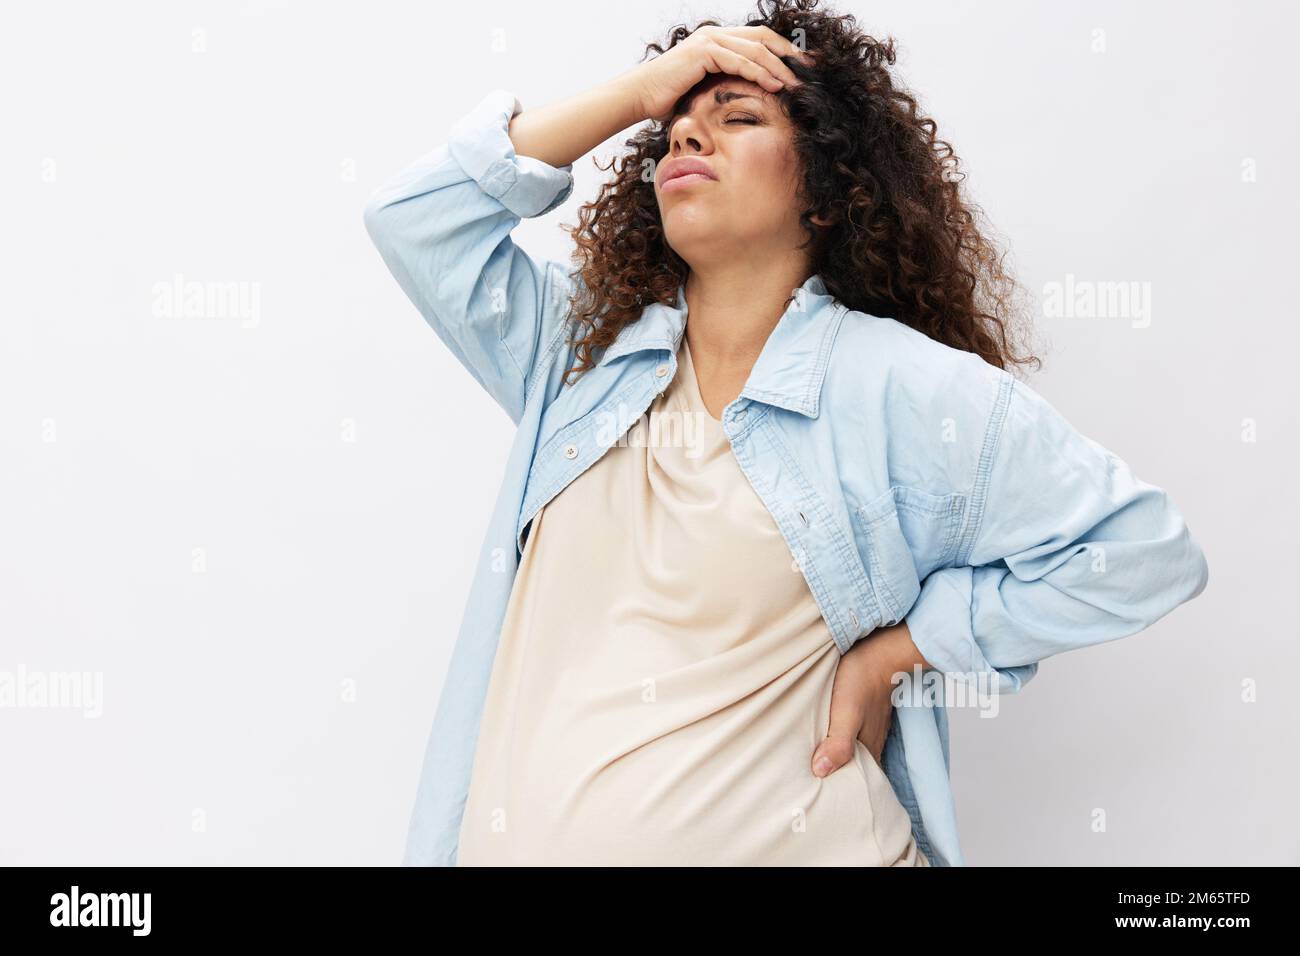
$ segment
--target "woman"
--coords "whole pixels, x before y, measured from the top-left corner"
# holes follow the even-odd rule
[[[1208,564],[1174,504],[1011,375],[1014,288],[961,192],[952,151],[891,76],[893,49],[807,1],[764,3],[745,27],[677,27],[654,59],[599,87],[530,111],[506,90],[491,93],[433,150],[376,191],[365,222],[391,271],[434,330],[519,427],[431,734],[404,859],[407,864],[741,864],[961,865],[948,771],[944,683],[892,693],[910,674],[943,675],[994,692],[1019,689],[1047,655],[1135,633],[1205,589]],[[572,163],[611,136],[644,120],[597,199],[580,210],[575,271],[531,257],[509,238],[520,218],[554,210],[572,191]]]

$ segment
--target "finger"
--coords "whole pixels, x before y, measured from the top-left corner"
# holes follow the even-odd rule
[[[734,27],[734,34],[755,40],[761,43],[778,56],[796,56],[810,65],[815,62],[813,51],[804,50],[787,38],[766,26]]]
[[[866,676],[862,669],[854,666],[856,662],[849,654],[838,661],[832,688],[827,736],[813,752],[813,770],[815,775],[823,776],[843,765],[853,756],[854,743],[863,727],[866,703]]]
[[[727,47],[714,41],[708,50],[709,58],[716,69],[709,72],[724,72],[748,79],[774,93],[784,88],[784,83],[759,64]]]
[[[723,34],[717,37],[716,41],[757,63],[788,86],[797,86],[801,82],[791,69],[779,59],[776,53],[760,42]]]
[[[841,735],[825,737],[815,749],[812,758],[812,769],[815,776],[824,777],[843,766],[852,758],[854,751],[854,736]]]
[[[842,687],[838,679],[832,695],[828,732],[827,737],[844,737],[850,740],[858,738],[863,728],[865,716],[864,691],[850,682],[845,682]]]

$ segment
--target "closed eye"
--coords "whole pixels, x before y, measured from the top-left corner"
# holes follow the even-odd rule
[[[749,125],[757,125],[758,121],[756,118],[737,115],[729,117],[724,121],[724,125],[732,123],[741,123]]]

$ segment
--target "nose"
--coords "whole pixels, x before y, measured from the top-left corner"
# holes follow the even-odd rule
[[[703,124],[699,122],[692,116],[688,114],[679,117],[673,125],[669,152],[674,157],[684,154],[697,154],[711,152],[711,143]]]

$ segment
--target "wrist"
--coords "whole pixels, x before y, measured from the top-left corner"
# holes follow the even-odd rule
[[[868,636],[867,640],[872,641],[874,654],[881,672],[887,682],[892,682],[893,675],[901,672],[910,674],[917,665],[924,670],[931,667],[912,640],[910,632],[905,620],[895,625],[880,629]]]
[[[619,129],[625,129],[648,118],[642,86],[638,78],[638,68],[633,68],[605,82],[599,88],[601,92],[613,105],[613,110],[622,124]]]

